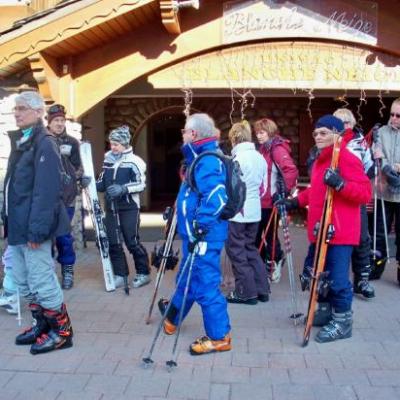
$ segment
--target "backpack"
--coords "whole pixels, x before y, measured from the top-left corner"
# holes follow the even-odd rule
[[[199,193],[194,180],[194,171],[197,164],[203,156],[213,155],[220,159],[225,166],[226,174],[226,180],[225,184],[227,197],[227,201],[219,217],[224,220],[228,220],[232,218],[242,210],[246,199],[246,185],[242,179],[243,173],[237,160],[216,151],[207,151],[202,153],[194,160],[189,168],[187,175],[187,184],[197,193]]]

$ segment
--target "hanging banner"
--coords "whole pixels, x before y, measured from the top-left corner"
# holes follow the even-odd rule
[[[334,0],[330,1],[312,0],[277,1],[265,0],[249,0],[247,1],[233,1],[224,3],[223,7],[222,30],[222,40],[224,44],[267,38],[322,38],[348,41],[374,45],[377,43],[377,3],[368,1],[355,0],[349,1]]]

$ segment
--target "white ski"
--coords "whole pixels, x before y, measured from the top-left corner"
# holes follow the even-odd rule
[[[96,183],[93,165],[93,160],[92,155],[91,144],[87,142],[83,142],[80,146],[80,153],[85,176],[91,176],[91,181],[88,187],[84,191],[87,196],[87,202],[90,209],[90,213],[95,231],[96,235],[97,243],[99,249],[102,262],[103,271],[106,291],[111,291],[115,290],[115,285],[113,271],[109,253],[109,243],[106,230],[104,223],[104,214],[99,201],[96,188]]]

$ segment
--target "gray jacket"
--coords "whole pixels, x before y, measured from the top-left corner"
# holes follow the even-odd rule
[[[383,154],[382,163],[381,167],[383,168],[385,165],[389,165],[393,167],[393,165],[400,162],[400,129],[395,128],[390,125],[385,125],[380,128],[378,132],[377,143],[378,147],[380,145],[382,149]],[[378,189],[378,197],[391,202],[400,202],[400,192],[390,187],[389,186],[383,173],[382,176],[382,189],[381,193]]]

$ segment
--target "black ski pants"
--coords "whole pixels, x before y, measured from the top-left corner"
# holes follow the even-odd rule
[[[245,300],[255,298],[259,295],[264,295],[269,294],[269,285],[266,268],[261,258],[255,245],[255,241],[258,228],[258,222],[252,223],[239,223],[230,221],[229,224],[229,230],[228,239],[226,245],[226,251],[231,261],[235,280],[235,290],[238,296]]]
[[[113,214],[112,210],[107,208],[105,221],[107,229],[107,233],[110,245],[110,256],[114,271],[116,275],[126,276],[130,273],[127,269],[125,258],[122,245],[122,237],[128,250],[132,254],[134,261],[137,274],[142,274],[146,275],[150,274],[148,255],[146,250],[140,242],[139,233],[138,233],[140,221],[140,210],[137,208],[119,209],[118,212],[120,223],[119,230],[117,223],[117,219]],[[118,241],[118,230],[120,231],[120,237]]]
[[[365,205],[361,205],[361,220],[360,241],[359,245],[353,248],[352,257],[352,268],[354,275],[355,280],[360,279],[362,274],[369,274],[371,270],[370,261],[371,239],[369,234],[368,225],[368,217]]]
[[[266,238],[266,246],[263,246],[260,254],[261,258],[264,262],[271,261],[273,250],[272,252],[274,236],[275,238],[275,251],[274,260],[277,264],[283,257],[283,253],[280,242],[278,236],[278,224],[280,218],[278,214],[277,220],[277,224],[274,228],[274,222],[272,221],[268,232]],[[263,208],[262,211],[261,220],[258,227],[258,231],[256,237],[256,248],[258,249],[260,245],[263,233],[270,219],[272,212],[273,208]]]

